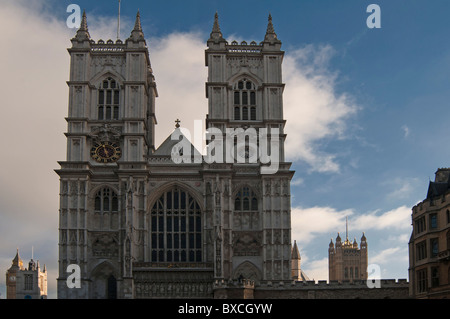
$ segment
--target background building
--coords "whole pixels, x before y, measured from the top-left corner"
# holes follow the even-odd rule
[[[450,168],[439,168],[435,174],[435,182],[430,180],[426,199],[416,205],[412,209],[412,224],[413,228],[409,244],[409,260],[410,296],[416,298],[450,298],[450,182]]]
[[[12,262],[12,266],[7,270],[6,275],[7,299],[47,299],[47,275],[46,266],[44,265],[43,269],[40,268],[39,261],[35,262],[32,257],[26,269],[23,265],[23,262],[19,255],[18,249],[16,255]]]
[[[367,280],[368,255],[367,242],[365,235],[363,234],[361,238],[360,247],[359,249],[355,238],[353,242],[350,242],[348,238],[348,228],[347,228],[345,241],[343,243],[338,232],[335,245],[331,239],[328,252],[329,254],[329,280],[341,282],[346,281]]]

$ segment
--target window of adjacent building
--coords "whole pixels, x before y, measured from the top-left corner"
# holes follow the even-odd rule
[[[427,270],[425,269],[423,269],[416,272],[417,282],[417,290],[419,293],[424,292],[426,292],[427,288]]]
[[[427,256],[426,241],[422,241],[416,245],[416,259],[419,260],[425,259]]]
[[[98,120],[118,120],[119,118],[120,89],[118,84],[113,78],[108,78],[102,82],[100,89],[98,91]]]
[[[256,88],[253,82],[247,79],[243,79],[234,85],[234,94],[233,98],[234,106],[234,120],[251,121],[256,121]]]
[[[438,244],[438,238],[434,238],[430,239],[430,250],[431,248],[430,255],[432,257],[437,257],[439,251]]]
[[[27,290],[33,290],[33,275],[31,274],[25,274],[24,277],[24,289]]]
[[[418,234],[424,232],[426,228],[425,227],[425,217],[421,217],[415,221],[415,230],[416,234]]]
[[[429,216],[430,229],[436,229],[438,227],[437,214],[435,213],[431,214]]]
[[[447,224],[450,223],[450,212],[448,209],[446,212],[446,220]]]
[[[432,287],[436,287],[439,286],[439,268],[437,267],[432,267],[431,270],[431,283]]]
[[[196,200],[187,192],[179,188],[175,188],[164,193],[154,204],[151,211],[150,226],[151,234],[150,238],[151,258],[153,262],[202,262],[202,223],[200,206]]]

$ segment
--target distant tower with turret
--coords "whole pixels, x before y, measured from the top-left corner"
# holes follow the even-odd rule
[[[361,238],[360,247],[358,249],[358,244],[355,237],[353,243],[348,238],[348,221],[346,221],[346,238],[343,243],[339,233],[338,234],[336,240],[336,244],[334,244],[332,238],[329,247],[328,251],[329,259],[329,281],[337,281],[341,282],[346,281],[367,280],[368,276],[367,272],[368,260],[368,255],[367,242],[364,232]]]
[[[12,262],[12,266],[6,271],[6,277],[7,299],[47,299],[47,272],[45,264],[42,269],[39,264],[39,261],[35,262],[32,257],[28,264],[28,268],[24,267],[23,262],[19,254],[18,248],[16,255]]]

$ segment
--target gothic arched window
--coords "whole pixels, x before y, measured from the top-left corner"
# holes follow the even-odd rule
[[[256,121],[256,87],[254,83],[249,80],[244,78],[238,82],[234,85],[234,120],[252,121]]]
[[[97,212],[105,213],[110,212],[117,212],[118,210],[118,197],[117,195],[114,191],[109,188],[105,187],[98,191],[95,197],[94,211]]]
[[[109,77],[102,82],[100,87],[98,91],[98,120],[119,120],[119,114],[120,92],[119,85],[113,78]]]
[[[119,223],[118,215],[119,207],[119,200],[118,196],[115,191],[108,187],[104,187],[99,190],[95,195],[92,216],[90,223],[91,227],[95,230],[117,230]]]
[[[258,202],[256,194],[248,187],[243,187],[242,189],[237,192],[235,199],[235,211],[257,211],[258,209]]]
[[[201,210],[197,201],[187,192],[176,187],[160,195],[162,196],[155,202],[151,210],[150,227],[151,237],[150,235],[151,258],[152,262],[202,262],[202,227]]]

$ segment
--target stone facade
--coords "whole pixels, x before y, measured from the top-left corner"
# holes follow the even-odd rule
[[[435,181],[430,181],[426,200],[419,203],[412,208],[412,224],[413,228],[409,243],[409,260],[410,296],[414,298],[450,298],[450,188],[450,168],[442,168],[437,170],[435,177]]]
[[[221,129],[224,139],[227,129],[245,132],[249,127],[259,133],[265,128],[279,151],[273,161],[280,165],[274,174],[264,174],[264,169],[273,163],[249,162],[254,150],[247,144],[234,143],[232,148],[245,162],[206,162],[190,143],[184,144],[178,121],[173,134],[157,148],[153,145],[156,120],[155,100],[158,95],[138,12],[134,29],[126,41],[94,41],[90,37],[85,13],[69,52],[71,57],[67,139],[67,158],[56,171],[60,178],[59,257],[58,298],[67,298],[210,298],[214,296],[214,281],[245,279],[257,283],[291,281],[290,181],[294,173],[284,158],[283,143],[285,139],[282,98],[284,86],[281,76],[282,52],[270,17],[264,41],[260,43],[228,43],[221,35],[217,14],[204,57],[209,73],[206,89],[208,104],[207,128]],[[81,272],[81,288],[69,289],[67,266],[77,264]],[[174,150],[185,157],[194,161],[177,163],[173,159]],[[183,141],[172,138],[176,133]],[[190,149],[192,158],[186,155]]]
[[[364,233],[361,238],[360,246],[359,248],[355,238],[353,242],[350,242],[347,234],[346,239],[343,243],[338,232],[335,245],[331,239],[328,250],[329,258],[329,281],[336,281],[340,282],[347,281],[351,281],[366,280],[368,277],[367,271],[368,265],[368,250],[367,241]]]

